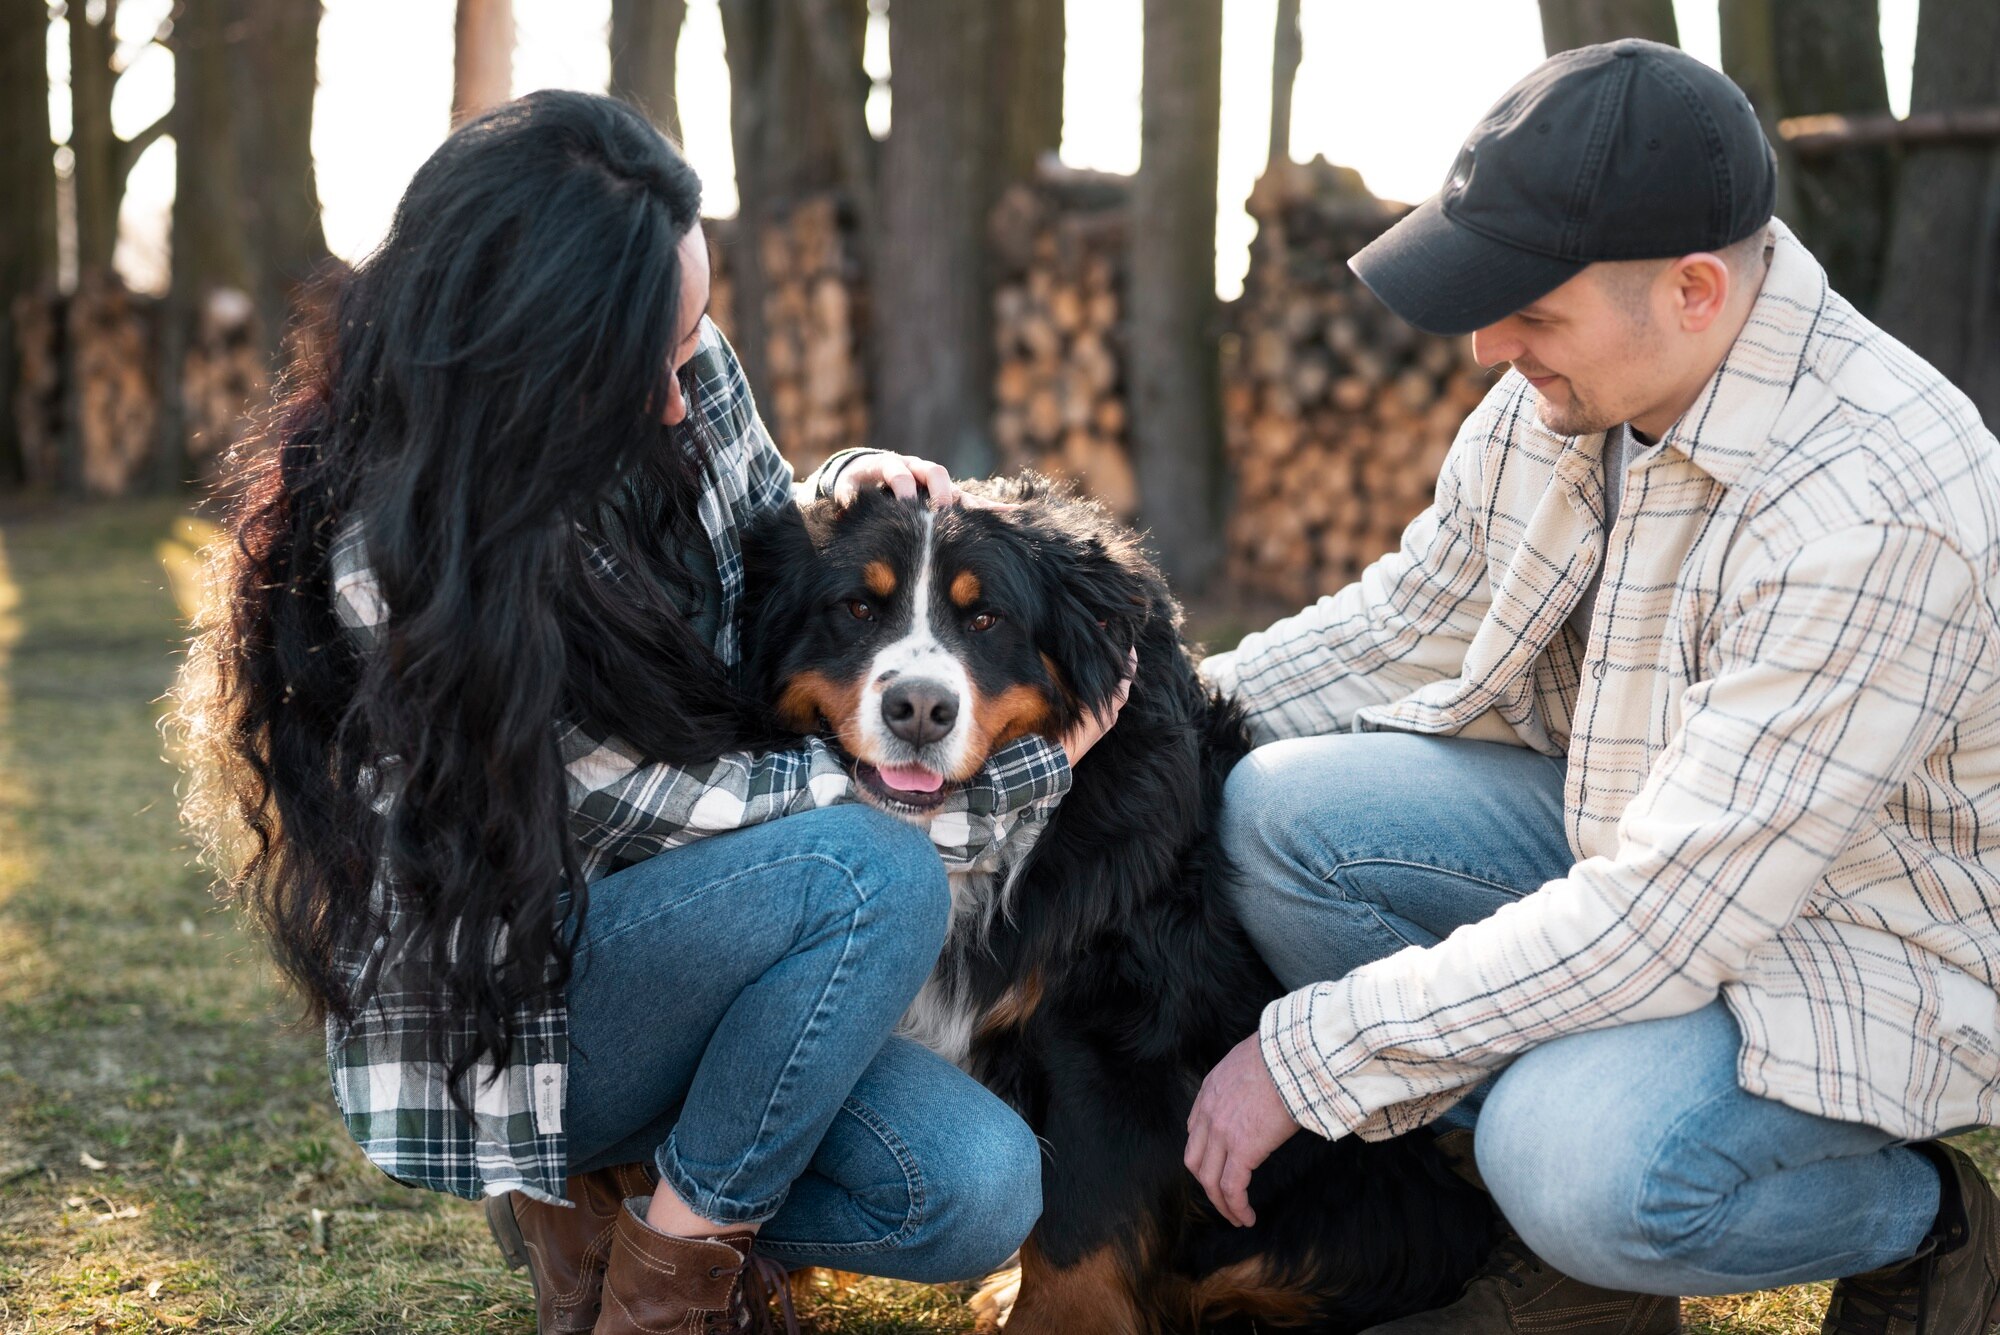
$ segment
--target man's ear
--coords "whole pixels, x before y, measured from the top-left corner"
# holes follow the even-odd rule
[[[1720,317],[1727,306],[1734,280],[1727,263],[1721,256],[1706,251],[1683,256],[1673,266],[1671,280],[1675,286],[1675,298],[1679,308],[1682,327],[1693,334],[1704,331]]]

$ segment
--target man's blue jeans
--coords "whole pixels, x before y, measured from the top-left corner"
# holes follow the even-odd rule
[[[814,1264],[932,1282],[983,1275],[1011,1255],[1040,1213],[1040,1147],[1026,1125],[997,1098],[954,1066],[890,1032],[938,958],[950,911],[943,863],[925,834],[870,807],[839,805],[704,839],[606,877],[593,886],[568,997],[572,1045],[566,1115],[572,1172],[647,1160],[694,1211],[721,1223],[763,1223],[758,1249],[793,1267]]]
[[[1475,1153],[1482,1176],[1505,1216],[1537,1254],[1563,1272],[1610,1289],[1671,1295],[1731,1293],[1858,1273],[1912,1255],[1933,1222],[1940,1199],[1935,1168],[1879,1129],[1817,1117],[1741,1091],[1734,1080],[1740,1034],[1720,999],[1688,1015],[1567,1036],[1526,1052],[1446,1116],[1476,1126]],[[1411,945],[1428,945],[1571,869],[1562,816],[1564,761],[1498,744],[1396,733],[1367,733],[1294,740],[1258,748],[1232,771],[1226,790],[1223,839],[1240,869],[1239,910],[1260,951],[1288,989],[1331,978]]]

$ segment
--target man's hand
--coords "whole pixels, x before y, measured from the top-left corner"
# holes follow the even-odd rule
[[[1101,711],[1086,714],[1060,741],[1072,769],[1089,749],[1108,732],[1115,723],[1128,697],[1137,665],[1137,651],[1135,646],[1128,651],[1127,667],[1112,697]],[[968,503],[975,499],[967,496]]]
[[[959,490],[944,466],[913,456],[881,451],[856,457],[839,469],[831,495],[836,504],[845,509],[868,487],[885,487],[902,499],[915,499],[919,484],[924,485],[933,509],[961,502],[968,508],[1012,509],[1009,503],[988,500]]]
[[[1253,1033],[1229,1052],[1206,1077],[1188,1118],[1189,1139],[1183,1162],[1202,1184],[1210,1201],[1224,1217],[1241,1228],[1253,1225],[1256,1218],[1246,1196],[1253,1171],[1301,1128],[1288,1111],[1264,1061],[1257,1035]]]

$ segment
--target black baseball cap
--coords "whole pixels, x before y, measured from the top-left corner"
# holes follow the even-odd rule
[[[1417,328],[1440,335],[1463,335],[1503,318],[1562,284],[1592,262],[1670,257],[1723,247],[1750,235],[1773,216],[1776,158],[1744,93],[1728,77],[1672,46],[1639,39],[1625,39],[1568,50],[1548,59],[1506,93],[1475,127],[1459,153],[1443,188],[1351,258],[1350,267],[1388,307]]]

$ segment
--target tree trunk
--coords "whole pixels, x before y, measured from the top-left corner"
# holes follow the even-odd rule
[[[42,294],[54,287],[57,265],[55,191],[46,55],[49,19],[46,0],[0,0],[0,123],[11,128],[0,139],[0,490],[25,481],[25,462],[14,402],[22,354],[12,312],[16,298]]]
[[[1298,68],[1302,62],[1302,35],[1300,27],[1299,0],[1278,0],[1274,39],[1272,98],[1267,164],[1289,162],[1293,95]]]
[[[176,193],[172,213],[172,281],[159,323],[160,365],[159,443],[156,452],[156,484],[163,490],[179,489],[191,479],[189,429],[183,391],[187,343],[204,301],[216,287],[251,290],[251,273],[239,175],[239,141],[231,95],[231,6],[235,0],[181,0],[170,44],[175,56],[176,96],[171,115],[177,150]]]
[[[860,18],[853,23],[852,67],[858,73],[846,89],[830,85],[821,76],[807,24],[795,0],[721,0],[720,8],[731,80],[732,138],[739,206],[736,248],[729,258],[734,291],[734,329],[727,331],[756,395],[768,396],[766,296],[768,290],[759,241],[764,229],[804,196],[839,186],[848,176],[839,142],[844,121],[861,117],[867,89],[861,76]],[[865,19],[865,8],[854,0],[828,0],[846,5]]]
[[[883,252],[894,260],[876,274],[877,424],[879,444],[941,462],[957,477],[989,472],[996,458],[991,440],[991,336],[986,228],[996,196],[999,131],[992,93],[1000,8],[984,0],[923,0],[899,5],[891,18],[892,128],[884,157]]]
[[[639,108],[677,144],[682,140],[676,100],[676,63],[678,42],[686,10],[686,0],[612,0],[609,36],[611,61],[609,93]]]
[[[110,270],[115,249],[123,180],[118,170],[118,141],[112,128],[111,107],[115,78],[112,68],[116,0],[106,0],[100,18],[93,23],[82,3],[68,7],[72,128],[69,142],[73,156],[78,273]]]
[[[1546,52],[1550,55],[1583,46],[1632,36],[1678,46],[1678,32],[1672,0],[1540,0],[1540,11]]]
[[[456,0],[453,97],[451,122],[454,127],[510,99],[515,31],[511,0]]]
[[[236,107],[257,107],[257,114],[236,117],[240,180],[259,183],[242,194],[246,250],[267,358],[278,351],[290,320],[295,295],[328,257],[310,143],[317,86],[317,42],[322,0],[231,0],[229,73],[236,90]]]
[[[1772,6],[1783,0],[1719,0],[1721,56],[1725,73],[1742,88],[1754,107],[1767,140],[1773,145],[1779,164],[1774,213],[1789,223],[1798,217],[1798,197],[1793,183],[1797,165],[1778,129],[1778,123],[1792,112],[1781,97]]]
[[[2000,152],[1988,144],[1926,146],[1907,150],[1901,170],[1877,316],[1879,323],[1935,366],[1974,399],[1989,426],[2000,427]],[[1990,105],[2000,100],[2000,9],[1987,0],[1921,0],[1911,101],[1912,114]]]
[[[849,208],[853,210],[865,263],[873,264],[871,246],[879,240],[879,151],[866,122],[866,104],[872,82],[862,63],[868,10],[866,0],[798,0],[793,18],[804,24],[804,33],[840,175]]]
[[[1063,122],[1063,88],[1066,27],[1064,0],[1017,0],[999,7],[995,82],[1000,120],[999,185],[1031,179],[1040,156],[1060,150]]]
[[[76,213],[78,275],[107,275],[111,269],[118,235],[119,215],[130,171],[140,155],[167,129],[165,116],[127,141],[113,131],[111,106],[117,81],[115,28],[118,0],[105,0],[99,19],[91,21],[87,6],[77,2],[68,6],[72,126],[71,141]]]
[[[1886,112],[1888,104],[1877,0],[1767,0],[1779,115],[1785,116],[1833,112]],[[1894,156],[1887,148],[1869,148],[1805,159],[1785,151],[1780,162],[1793,184],[1794,211],[1785,218],[1827,270],[1832,286],[1864,310],[1873,310],[1880,283],[1881,263],[1893,197]]]
[[[1132,431],[1142,524],[1150,529],[1167,573],[1185,593],[1197,591],[1208,581],[1220,558],[1223,477],[1214,274],[1219,156],[1222,0],[1145,0],[1141,163],[1133,186],[1129,333]]]

